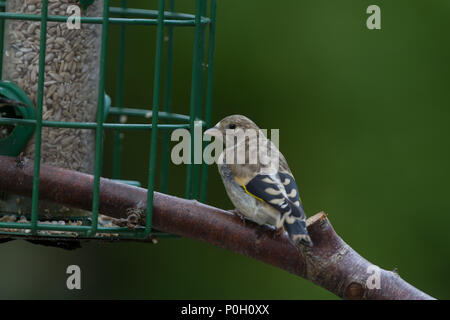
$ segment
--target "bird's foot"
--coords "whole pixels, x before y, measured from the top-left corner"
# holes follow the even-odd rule
[[[281,228],[274,229],[274,230],[272,235],[273,239],[278,239],[282,237],[284,233],[284,231],[285,231],[283,227],[279,227]]]
[[[246,220],[245,222],[246,219],[244,215],[240,213],[238,209],[231,209],[233,210],[228,210],[236,216],[240,218],[242,222],[243,226],[247,225],[246,224]]]

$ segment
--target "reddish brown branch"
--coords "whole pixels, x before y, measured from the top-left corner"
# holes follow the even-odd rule
[[[156,229],[203,241],[265,262],[307,279],[343,298],[350,299],[431,299],[433,298],[410,285],[394,272],[380,269],[380,289],[369,289],[365,283],[371,274],[368,269],[372,264],[363,258],[349,246],[338,236],[324,213],[317,214],[308,220],[308,229],[314,243],[311,249],[306,248],[301,252],[291,245],[286,236],[275,237],[273,230],[250,223],[243,224],[239,218],[228,212],[194,201],[187,200],[155,192],[154,199],[153,225]],[[43,165],[42,164],[40,182],[40,198],[87,210],[91,209],[92,201],[93,176]],[[118,218],[127,218],[126,210],[132,208],[143,209],[146,205],[146,190],[105,179],[101,179],[100,213]],[[19,167],[14,158],[0,156],[0,190],[29,197],[32,192],[33,162],[28,160]]]

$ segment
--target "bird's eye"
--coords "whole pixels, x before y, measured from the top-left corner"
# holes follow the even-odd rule
[[[230,124],[229,127],[229,129],[235,129],[236,127],[236,125],[234,124]]]

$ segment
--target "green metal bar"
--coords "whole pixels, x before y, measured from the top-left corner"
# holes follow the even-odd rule
[[[158,230],[153,230],[152,232],[152,236],[159,238],[178,238],[178,236],[168,233],[164,232],[156,231]],[[129,239],[136,239],[137,236],[131,232],[130,231],[127,235],[125,232],[121,232],[122,236],[123,235],[125,236],[122,238]],[[145,228],[144,228],[141,233],[145,232]]]
[[[98,224],[99,194],[100,196],[100,178],[102,169],[103,147],[104,104],[105,78],[106,68],[107,46],[109,23],[109,0],[104,0],[103,13],[102,35],[101,40],[100,72],[99,78],[100,76],[98,91],[98,98],[96,136],[95,156],[94,173],[94,179],[92,213],[92,223],[90,233],[89,231],[90,236],[94,236],[97,232]]]
[[[47,37],[47,26],[48,4],[48,0],[42,0],[41,20],[40,31],[39,67],[38,79],[37,98],[36,123],[35,145],[34,164],[33,181],[32,202],[31,225],[31,233],[35,235],[37,224],[38,215],[39,193],[40,161],[41,155],[42,133],[43,100],[44,89],[45,71],[46,43]]]
[[[4,50],[4,42],[5,24],[5,20],[6,19],[2,18],[0,20],[0,26],[1,30],[0,35],[0,54],[3,54]],[[3,67],[3,57],[0,57],[0,76],[1,78]],[[2,7],[2,12],[4,12],[5,8],[5,6]]]
[[[40,222],[36,225],[36,230],[64,231],[73,232],[86,233],[91,230],[91,226],[85,225],[77,226],[79,225],[70,225],[52,224]],[[126,227],[107,227],[99,226],[97,230],[100,233],[116,233],[132,235],[145,233],[145,227],[139,226],[132,230]],[[10,229],[31,229],[32,224],[28,222],[27,223],[13,222],[0,222],[0,229],[5,228]],[[170,234],[156,230],[155,235],[168,235]],[[5,232],[0,230],[0,234],[10,234],[9,232]],[[62,236],[59,234],[53,236],[57,237]]]
[[[73,236],[66,235],[62,234],[54,235],[41,235],[38,233],[34,236],[40,236],[44,239],[48,238],[46,237],[64,238],[71,239],[75,239],[75,237]],[[6,232],[0,231],[0,234],[4,235],[8,235],[12,237],[15,236],[28,236],[30,235],[25,232]],[[80,234],[79,231],[78,234]]]
[[[121,24],[119,32],[119,44],[118,42],[119,49],[117,71],[116,94],[116,103],[119,110],[123,108],[123,86],[124,70],[125,48],[125,44],[126,26]],[[112,179],[119,179],[121,175],[121,165],[122,151],[123,133],[120,131],[114,131],[113,156],[113,168]],[[125,10],[127,5],[127,0],[121,0],[121,8]],[[116,117],[116,122],[120,122],[120,116]],[[124,13],[121,13],[123,18]]]
[[[213,96],[214,57],[215,45],[216,11],[217,7],[217,0],[211,0],[210,6],[210,15],[211,23],[209,27],[208,56],[208,66],[206,91],[205,114],[205,118],[206,128],[210,128],[211,126],[212,100]],[[202,165],[202,174],[201,191],[200,198],[201,202],[206,202],[207,197],[208,171],[209,166],[205,162]]]
[[[203,40],[204,29],[201,24],[201,17],[204,10],[204,0],[196,0],[196,22],[194,44],[193,62],[192,73],[191,87],[190,110],[191,145],[191,150],[190,155],[191,163],[187,165],[187,171],[185,197],[188,199],[192,199],[196,193],[195,187],[198,183],[198,178],[194,171],[194,123],[198,115],[199,110],[201,110],[202,99],[202,95],[200,91],[202,86],[200,82],[202,78],[202,64]]]
[[[143,25],[158,25],[158,20],[156,19],[123,18],[108,18],[108,22],[111,24]],[[40,21],[40,15],[28,14],[16,13],[4,12],[0,12],[0,18],[4,18],[14,20],[21,20]],[[164,20],[164,25],[183,26],[195,26],[195,20]],[[99,24],[103,24],[103,17],[80,17],[80,23]],[[66,22],[68,17],[69,16],[49,15],[47,21],[53,22]],[[209,24],[210,20],[207,18],[202,18],[200,22],[202,24]]]
[[[203,114],[203,108],[204,86],[204,74],[206,64],[205,59],[205,31],[206,25],[200,24],[200,42],[201,44],[198,51],[198,59],[200,63],[197,81],[197,105],[195,109],[196,114],[195,116],[196,120],[202,118]],[[195,199],[199,199],[200,185],[200,178],[201,164],[194,164],[193,171],[193,176],[192,183],[193,181],[192,191],[193,189],[192,196]],[[201,17],[206,15],[207,5],[206,0],[201,0]],[[202,147],[200,151],[204,149]],[[200,142],[201,144],[204,142]]]
[[[109,11],[113,14],[120,14],[126,16],[131,16],[151,18],[158,18],[158,10],[154,10],[138,9],[129,8],[125,9],[117,7],[111,7]],[[172,3],[173,0],[170,0],[169,7],[169,11],[164,11],[164,19],[190,20],[194,20],[196,15],[182,13],[178,13],[171,9]]]
[[[118,239],[122,238],[127,239],[135,239],[137,234],[139,235],[145,232],[145,228],[141,228],[131,231],[127,228],[111,228],[99,227],[98,229],[99,233],[118,233],[120,236],[101,236],[91,237],[88,239]],[[40,231],[56,231],[77,232],[78,235],[84,238],[88,238],[85,236],[90,227],[88,226],[60,226],[52,224],[39,224],[36,228]],[[47,235],[49,234],[42,235],[38,233],[35,235],[44,238],[52,237],[55,238],[65,238],[75,240],[78,238],[72,235],[58,234]],[[161,238],[172,238],[177,236],[164,232],[154,231],[152,235]],[[14,235],[25,236],[30,235],[25,232],[4,232],[0,230],[0,234]],[[21,226],[19,227],[6,227],[13,229],[28,229],[30,228]],[[79,230],[74,230],[75,227]],[[61,229],[63,228],[70,228],[68,229]],[[0,228],[4,228],[1,225]]]
[[[173,52],[174,48],[173,41],[173,32],[174,34],[173,26],[169,26],[167,29],[167,46],[165,81],[164,111],[169,113],[171,108],[172,80],[173,58]],[[168,193],[168,182],[169,154],[169,136],[167,132],[164,132],[162,139],[162,150],[161,165],[160,188],[160,192],[164,193]],[[169,5],[169,9],[171,13],[175,10],[175,0],[170,0]]]
[[[133,8],[126,8],[122,7],[110,7],[110,14],[124,15],[125,17],[130,16],[134,16],[152,18],[158,18],[158,10],[135,9]],[[184,20],[195,19],[195,15],[183,13],[169,12],[164,12],[164,17],[170,19],[177,19]],[[5,1],[0,1],[0,8],[5,8]]]
[[[152,110],[141,109],[131,108],[124,108],[120,109],[115,107],[111,107],[109,113],[109,114],[116,115],[122,115],[142,117],[147,118],[147,119],[152,118],[153,112]],[[173,113],[161,111],[159,111],[158,116],[160,119],[178,121],[185,122],[189,123],[189,116]]]
[[[63,128],[84,129],[96,129],[98,123],[94,122],[70,122],[50,121],[42,121],[42,126],[45,127]],[[103,129],[116,130],[128,130],[132,131],[141,130],[152,130],[153,128],[152,124],[127,124],[107,123],[103,123]],[[13,125],[36,126],[38,121],[31,119],[4,118],[0,118],[0,124],[9,125]],[[165,130],[172,130],[180,128],[188,128],[191,126],[188,124],[157,124],[158,129]]]
[[[141,187],[141,183],[139,181],[129,180],[118,179],[114,179],[115,181],[125,184],[137,187]]]
[[[72,226],[64,225],[46,224],[40,223],[36,225],[36,230],[42,230],[63,231],[71,231],[75,232],[80,231],[89,231],[91,227],[89,226]],[[8,223],[2,223],[0,224],[0,228],[25,229],[31,229],[33,224],[29,223],[24,223],[10,222]]]
[[[187,166],[186,180],[185,191],[185,199],[192,199],[192,183],[193,167],[194,153],[193,155],[194,143],[193,136],[194,132],[195,110],[195,95],[196,73],[198,68],[197,65],[197,43],[199,39],[198,35],[199,31],[198,17],[200,16],[200,0],[196,0],[196,22],[197,22],[195,30],[193,62],[192,71],[190,107],[190,123],[191,133],[190,158],[190,162]]]
[[[157,130],[159,106],[160,100],[160,88],[162,64],[163,41],[164,37],[164,14],[165,0],[158,0],[158,12],[159,10],[156,45],[155,69],[154,76],[153,99],[153,114],[155,115],[152,119],[152,125],[156,129],[152,131],[151,138],[148,185],[147,198],[146,225],[145,237],[149,236],[151,232],[152,224],[153,198],[155,178],[156,155],[157,145],[157,138],[158,130]]]
[[[42,223],[38,223],[35,230],[67,231],[74,232],[88,232],[91,230],[91,226],[77,226]],[[103,233],[113,233],[120,232],[131,233],[135,233],[135,231],[142,233],[146,230],[142,227],[137,227],[132,232],[126,227],[98,227],[96,231]],[[0,223],[0,228],[23,229],[31,229],[31,223],[7,222],[9,223]]]

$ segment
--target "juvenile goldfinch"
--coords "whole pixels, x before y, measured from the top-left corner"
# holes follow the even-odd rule
[[[273,225],[278,230],[286,230],[292,243],[298,247],[301,244],[312,247],[312,242],[306,228],[306,217],[301,203],[297,186],[293,176],[284,157],[270,140],[266,138],[264,134],[253,121],[242,115],[233,115],[225,118],[219,122],[212,128],[205,131],[205,135],[214,136],[223,142],[224,148],[217,161],[219,172],[222,178],[227,194],[239,213],[246,218],[255,222],[260,225],[266,224]]]

